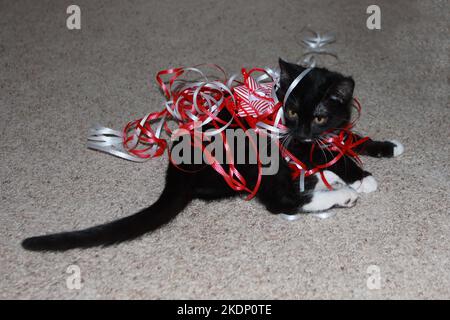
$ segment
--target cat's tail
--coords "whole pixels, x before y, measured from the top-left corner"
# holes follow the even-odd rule
[[[133,215],[108,223],[77,231],[59,233],[28,238],[23,241],[22,245],[25,249],[35,251],[62,251],[77,248],[85,248],[97,246],[107,246],[136,238],[146,233],[154,230],[167,223],[183,210],[192,199],[187,188],[166,184],[166,187],[158,200],[151,206]]]

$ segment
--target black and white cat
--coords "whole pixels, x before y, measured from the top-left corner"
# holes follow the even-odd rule
[[[22,244],[25,249],[37,251],[54,250],[52,251],[99,246],[106,246],[136,238],[169,222],[178,214],[194,199],[212,200],[236,196],[238,193],[231,189],[220,175],[207,165],[184,165],[186,170],[180,170],[170,163],[166,175],[165,188],[157,201],[149,207],[133,215],[112,222],[82,230],[32,237],[24,240]],[[344,127],[351,119],[354,79],[323,68],[314,68],[302,79],[301,86],[296,87],[286,102],[284,109],[289,142],[285,145],[289,151],[305,164],[310,165],[310,152],[312,143],[326,132]],[[365,171],[350,158],[344,157],[324,171],[325,179],[334,186],[334,190],[328,190],[318,174],[305,178],[305,192],[299,192],[298,181],[291,178],[291,169],[282,157],[276,174],[263,176],[256,197],[271,213],[295,214],[301,212],[323,211],[335,207],[352,207],[358,199],[358,193],[375,191],[378,183],[369,172]],[[404,146],[394,141],[378,141],[368,140],[358,147],[359,154],[375,157],[389,157],[401,155]],[[280,59],[280,86],[277,92],[278,99],[282,101],[291,83],[305,68],[299,65],[287,63]],[[247,180],[249,185],[255,185],[257,177],[257,164],[239,164],[237,168]],[[314,154],[313,163],[326,163],[327,153],[317,150]]]

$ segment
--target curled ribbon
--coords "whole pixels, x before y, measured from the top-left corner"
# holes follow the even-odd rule
[[[161,156],[168,147],[167,141],[161,137],[163,132],[172,137],[182,130],[189,132],[195,142],[199,139],[196,133],[202,127],[206,125],[213,126],[215,130],[205,132],[204,135],[221,135],[228,161],[228,170],[224,169],[214,156],[204,147],[203,143],[199,144],[207,161],[224,179],[231,188],[236,191],[245,191],[249,193],[248,200],[255,196],[261,181],[261,164],[258,158],[258,178],[255,186],[249,187],[244,177],[234,166],[232,154],[223,131],[230,126],[242,128],[245,133],[248,126],[241,119],[254,117],[254,121],[249,121],[254,129],[257,124],[266,125],[271,118],[272,111],[280,109],[281,104],[276,102],[272,99],[273,93],[274,74],[272,70],[258,69],[253,69],[248,73],[243,68],[244,85],[234,86],[237,75],[222,80],[210,79],[197,67],[190,68],[175,68],[161,71],[156,75],[156,80],[166,98],[165,107],[162,111],[148,114],[143,118],[129,122],[121,132],[116,131],[105,127],[97,126],[90,130],[88,138],[88,148],[104,152],[132,161],[142,162],[150,158]],[[188,72],[192,72],[200,76],[201,80],[189,81],[179,77]],[[227,121],[221,119],[218,115],[225,107],[233,117]],[[167,124],[168,119],[177,122],[178,129],[172,133]],[[249,75],[256,72],[262,72],[258,82]],[[256,144],[248,134],[252,148],[256,149]],[[276,116],[274,122],[280,124],[280,116]],[[219,66],[211,65],[217,70],[224,72]],[[169,77],[165,82],[162,77]],[[263,82],[269,80],[272,84]]]
[[[311,68],[317,66],[317,55],[327,55],[332,56],[336,59],[338,59],[337,53],[335,51],[327,49],[324,47],[336,41],[336,36],[332,33],[327,33],[321,34],[318,32],[309,29],[305,30],[310,34],[301,39],[302,43],[307,49],[303,54],[303,58],[302,63]]]

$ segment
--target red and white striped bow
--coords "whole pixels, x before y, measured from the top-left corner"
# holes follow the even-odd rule
[[[235,98],[237,101],[238,110],[237,111],[239,117],[246,117],[250,116],[256,118],[262,115],[272,113],[276,104],[272,97],[272,92],[275,82],[260,83],[248,74],[243,72],[244,74],[244,85],[238,86],[234,88]]]

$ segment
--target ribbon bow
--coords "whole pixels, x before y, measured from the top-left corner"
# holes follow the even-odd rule
[[[241,85],[234,88],[234,92],[237,103],[237,113],[239,117],[246,117],[250,116],[256,118],[266,114],[270,114],[273,112],[276,103],[272,97],[273,88],[275,83],[273,82],[262,83],[257,81],[243,69],[242,71],[244,78],[244,85]]]

